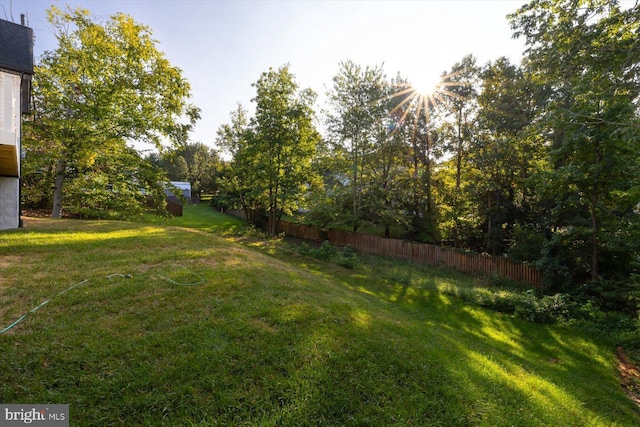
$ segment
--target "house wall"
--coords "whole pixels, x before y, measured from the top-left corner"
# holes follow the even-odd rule
[[[20,150],[20,121],[21,110],[20,106],[21,96],[21,76],[10,73],[0,71],[0,202],[0,229],[17,228],[19,224],[19,192]]]
[[[16,146],[19,142],[20,122],[20,110],[21,92],[20,94],[21,79],[20,75],[10,73],[0,70],[0,144]]]

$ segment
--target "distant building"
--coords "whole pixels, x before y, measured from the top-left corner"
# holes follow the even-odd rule
[[[181,193],[184,198],[189,202],[191,201],[191,186],[190,182],[171,181],[170,184],[178,189]],[[178,195],[173,193],[173,188],[165,188],[165,194],[169,197],[175,197]]]
[[[183,200],[190,204],[191,200],[191,185],[189,182],[171,181],[165,187],[165,191],[167,206],[167,211],[174,216],[183,216]]]
[[[21,227],[20,210],[21,137],[21,114],[28,113],[31,77],[34,71],[33,56],[33,30],[24,26],[0,19],[0,229],[8,229]]]

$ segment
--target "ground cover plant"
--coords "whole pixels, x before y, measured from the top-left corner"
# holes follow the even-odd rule
[[[473,305],[432,289],[470,279],[452,272],[403,268],[384,276],[365,262],[347,268],[294,252],[283,251],[270,242],[246,238],[243,246],[205,231],[154,223],[28,219],[25,229],[0,232],[0,329],[49,298],[49,303],[0,336],[0,401],[8,403],[70,403],[72,425],[381,425],[637,425],[640,421],[637,409],[619,387],[612,343],[569,328],[535,324]]]

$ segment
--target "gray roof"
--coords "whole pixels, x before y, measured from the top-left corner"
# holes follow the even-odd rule
[[[33,29],[4,20],[0,20],[0,67],[7,70],[29,74],[33,74],[34,70],[33,49]]]

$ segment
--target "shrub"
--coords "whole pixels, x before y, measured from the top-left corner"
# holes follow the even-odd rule
[[[540,323],[552,323],[557,321],[566,320],[570,317],[570,310],[572,305],[570,295],[558,293],[552,296],[545,296],[538,298],[533,290],[526,290],[521,296],[515,309],[515,315],[531,322]]]
[[[353,269],[357,266],[359,262],[359,258],[356,252],[352,248],[345,246],[336,256],[336,263],[341,266],[346,268]]]
[[[360,260],[356,252],[350,247],[346,246],[341,249],[333,245],[328,241],[324,241],[319,248],[311,248],[303,243],[298,248],[298,252],[302,255],[308,255],[320,260],[338,265],[346,268],[353,269],[359,264]]]
[[[543,236],[539,231],[526,226],[518,225],[512,230],[511,244],[508,250],[508,255],[510,259],[519,262],[533,262],[540,259],[545,244],[545,240]]]

